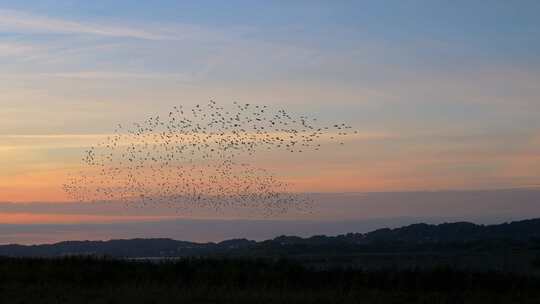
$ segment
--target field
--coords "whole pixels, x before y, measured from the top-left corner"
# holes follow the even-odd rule
[[[470,272],[439,267],[428,269],[399,270],[390,268],[366,271],[356,268],[310,268],[289,260],[275,259],[188,258],[184,259],[155,261],[82,257],[46,258],[0,258],[0,303],[226,303],[538,303],[540,298],[540,277],[499,272]]]

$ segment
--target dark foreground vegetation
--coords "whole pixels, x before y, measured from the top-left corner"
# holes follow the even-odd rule
[[[540,277],[530,275],[495,272],[470,272],[441,268],[409,270],[385,269],[366,271],[355,268],[334,268],[320,269],[310,268],[289,260],[273,259],[229,258],[187,258],[155,261],[81,257],[66,257],[62,258],[0,258],[0,303],[540,303]]]

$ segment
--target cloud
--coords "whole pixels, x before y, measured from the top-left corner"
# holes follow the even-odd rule
[[[27,44],[22,43],[4,42],[0,42],[0,57],[3,56],[11,56],[15,55],[19,56],[23,54],[28,54],[33,52],[37,50],[35,46]],[[2,22],[0,19],[0,23]]]
[[[134,220],[148,218],[160,219],[175,218],[206,220],[259,220],[263,219],[328,221],[337,220],[354,220],[408,217],[418,216],[423,217],[495,217],[503,215],[516,218],[526,218],[540,215],[540,208],[537,202],[540,197],[540,188],[531,188],[488,190],[430,191],[383,192],[313,193],[308,194],[313,200],[312,213],[293,212],[273,217],[263,216],[246,209],[230,209],[217,211],[206,208],[193,209],[188,213],[179,212],[164,202],[147,205],[127,205],[117,202],[97,202],[92,204],[76,202],[39,202],[17,203],[0,202],[0,215],[14,217],[10,219],[0,219],[0,223],[10,222],[15,224],[17,219],[23,221],[25,216],[40,216],[42,221],[52,222],[65,220],[62,216],[74,219],[82,215],[86,221],[98,220],[102,217],[118,221],[125,219]],[[46,216],[56,217],[51,219]]]
[[[77,139],[81,138],[100,139],[106,138],[112,134],[22,134],[20,135],[0,135],[0,137],[10,138],[25,139],[73,139],[73,138]]]
[[[112,134],[26,134],[18,135],[9,134],[5,135],[0,135],[0,139],[2,142],[0,145],[0,151],[20,150],[37,149],[48,149],[71,148],[76,148],[87,147],[104,140]]]
[[[24,213],[0,213],[0,224],[71,224],[94,223],[107,223],[130,222],[138,222],[162,220],[177,218],[174,216],[152,216],[122,215],[118,216],[112,215],[96,215],[78,214],[74,215],[68,214],[46,214]]]
[[[50,77],[71,79],[86,80],[115,80],[124,79],[145,80],[158,79],[165,80],[188,81],[193,80],[191,76],[179,73],[162,73],[140,72],[126,72],[104,71],[79,71],[81,72],[58,73],[31,74],[29,77],[37,77],[50,78]]]
[[[151,40],[162,40],[177,39],[165,30],[149,30],[131,27],[112,25],[99,25],[90,23],[86,23],[43,16],[28,13],[16,10],[0,9],[0,31],[5,32],[30,33],[78,34],[84,34],[113,37],[121,37]]]

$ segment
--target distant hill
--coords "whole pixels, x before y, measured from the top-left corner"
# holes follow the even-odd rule
[[[463,250],[477,250],[499,248],[505,248],[511,246],[540,246],[540,218],[495,225],[478,225],[466,222],[448,223],[436,225],[416,224],[394,229],[381,229],[366,233],[352,233],[335,236],[314,236],[307,238],[292,236],[282,236],[269,240],[259,242],[243,239],[234,239],[216,243],[200,243],[163,239],[141,239],[98,241],[69,241],[44,245],[0,245],[0,256],[37,256],[48,257],[72,255],[104,255],[116,257],[175,257],[198,256],[258,256],[263,257],[274,256],[317,255],[323,254],[342,255],[376,252],[429,252],[438,251],[451,252]]]

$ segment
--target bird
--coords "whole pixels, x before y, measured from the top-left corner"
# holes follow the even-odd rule
[[[328,126],[319,126],[318,119],[303,115],[296,115],[283,109],[275,109],[266,105],[233,102],[232,106],[219,104],[211,99],[207,104],[197,104],[190,108],[183,105],[174,106],[166,116],[152,115],[142,122],[135,122],[129,126],[118,124],[113,135],[91,147],[83,153],[81,170],[69,176],[62,188],[73,200],[87,202],[121,202],[128,206],[138,207],[165,204],[179,212],[188,212],[193,209],[203,208],[219,211],[228,208],[250,208],[269,216],[296,210],[309,209],[310,199],[307,195],[292,192],[292,185],[284,181],[275,173],[257,166],[255,158],[259,153],[277,151],[292,153],[315,153],[321,151],[324,141],[345,145],[344,138],[359,131],[341,132],[352,127],[344,123],[335,123]]]

